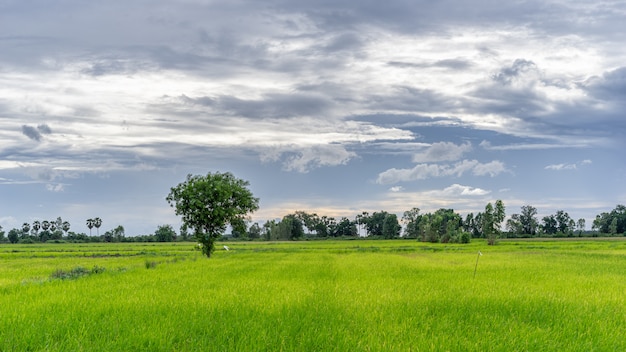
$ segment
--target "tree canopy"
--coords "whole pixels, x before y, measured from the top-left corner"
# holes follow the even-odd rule
[[[166,200],[175,210],[176,215],[180,215],[185,226],[194,230],[195,236],[201,245],[203,253],[209,258],[214,249],[214,243],[223,233],[229,224],[239,224],[241,220],[245,218],[247,214],[258,209],[258,200],[247,187],[250,186],[248,182],[237,178],[229,172],[223,173],[207,173],[207,176],[193,175],[189,174],[185,181],[172,188]]]

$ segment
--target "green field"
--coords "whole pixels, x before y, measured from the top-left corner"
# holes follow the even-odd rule
[[[428,244],[405,240],[381,241],[352,240],[277,243],[267,242],[227,243],[231,251],[218,250],[211,259],[204,258],[190,243],[148,244],[78,244],[0,245],[0,351],[417,351],[626,351],[626,241],[504,241],[493,247],[476,240],[468,245]],[[473,276],[479,250],[483,253]]]

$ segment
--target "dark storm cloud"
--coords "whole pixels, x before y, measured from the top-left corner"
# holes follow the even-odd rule
[[[52,132],[51,128],[46,124],[41,124],[37,126],[37,130],[42,134],[51,134]]]
[[[282,117],[305,116],[321,116],[330,105],[329,101],[323,97],[306,95],[274,94],[269,94],[260,100],[247,100],[234,97],[220,97],[220,104],[221,107],[238,115],[249,117]]]
[[[37,141],[41,141],[42,137],[42,136],[38,130],[34,127],[26,125],[22,125],[22,133],[27,137],[32,140]]]
[[[616,101],[620,103],[626,102],[626,67],[622,67],[605,73],[600,77],[594,77],[590,78],[585,86],[584,86],[586,90],[590,92],[593,96],[603,100],[612,101]]]
[[[623,68],[607,72],[600,77],[594,77],[581,84],[577,84],[557,75],[547,78],[543,69],[530,59],[519,58],[508,64],[502,65],[489,79],[476,83],[474,88],[468,94],[469,99],[461,100],[463,108],[478,114],[499,114],[501,123],[505,126],[501,132],[519,136],[531,136],[556,140],[569,145],[605,144],[616,136],[623,132],[625,123],[620,115],[620,104],[625,99],[620,99],[626,92]],[[579,97],[575,99],[553,99],[546,91],[558,91],[562,94],[571,94],[578,87],[589,91],[588,97]],[[605,100],[611,104],[600,105],[592,101],[589,97]]]
[[[212,3],[208,4],[188,2],[174,4],[160,1],[149,2],[141,1],[94,3],[71,1],[56,5],[45,1],[29,2],[28,6],[18,2],[6,3],[0,15],[0,23],[5,23],[8,28],[21,29],[0,38],[0,51],[15,64],[41,65],[42,58],[63,61],[86,52],[94,56],[94,62],[82,72],[95,76],[121,72],[133,72],[138,68],[125,60],[135,58],[138,46],[142,46],[150,67],[171,68],[209,73],[206,68],[223,60],[236,64],[288,71],[296,69],[298,60],[269,55],[267,39],[288,39],[285,30],[307,35],[326,34],[327,42],[319,41],[318,48],[328,53],[340,51],[356,51],[364,44],[367,33],[361,27],[378,28],[415,35],[422,33],[443,33],[465,26],[494,27],[499,24],[525,26],[548,32],[576,33],[593,29],[599,31],[618,28],[610,24],[621,23],[624,4],[617,2],[596,6],[580,0],[559,4],[536,0],[520,2],[486,0],[469,2],[457,0],[446,2],[393,0],[384,2],[366,1],[356,4],[352,1],[277,1],[259,3],[253,1]],[[428,65],[452,69],[466,69],[470,63],[460,59],[443,59]],[[314,28],[308,28],[299,21],[299,16],[313,23]],[[112,51],[129,54],[116,58],[106,58]],[[210,70],[211,74],[233,70],[222,66],[222,70]],[[594,21],[594,16],[601,16],[602,21]]]
[[[468,1],[457,0],[442,2],[424,0],[414,1],[393,0],[389,1],[361,1],[356,7],[354,2],[349,0],[329,1],[323,0],[299,2],[284,0],[276,2],[281,8],[296,12],[303,12],[323,28],[336,29],[350,29],[363,25],[374,25],[405,33],[443,31],[464,26],[480,25],[494,27],[498,25],[522,25],[561,31],[588,30],[589,26],[598,25],[594,23],[580,23],[574,20],[580,16],[573,16],[584,10],[588,13],[590,18],[599,13],[609,19],[619,21],[621,4],[608,4],[602,9],[583,2],[571,2],[559,4],[537,0],[519,2],[490,0]]]
[[[244,99],[233,96],[204,97],[192,98],[186,96],[180,97],[184,102],[191,103],[207,107],[211,107],[219,111],[226,112],[233,115],[254,118],[269,117],[276,118],[304,116],[324,117],[324,113],[332,106],[332,101],[321,95],[296,93],[294,94],[266,94],[260,99]]]
[[[537,71],[535,63],[529,60],[521,59],[516,59],[512,65],[508,67],[503,67],[498,73],[493,76],[493,80],[504,85],[509,85],[523,77],[529,73]]]
[[[328,44],[323,47],[325,51],[330,53],[340,51],[350,50],[354,50],[358,49],[362,47],[363,43],[362,39],[357,35],[353,33],[348,33],[339,35],[332,39]]]
[[[127,61],[116,59],[108,59],[103,57],[92,62],[90,62],[88,67],[81,70],[81,73],[88,75],[97,77],[100,76],[116,74],[131,74],[136,72],[141,68],[136,64],[131,64]],[[148,68],[144,66],[143,68]]]
[[[351,28],[364,24],[372,24],[412,32],[419,29],[430,30],[441,26],[443,17],[449,22],[453,19],[458,25],[472,21],[482,21],[486,19],[504,21],[501,17],[505,14],[515,14],[519,22],[527,16],[539,10],[536,5],[540,2],[530,2],[518,3],[494,1],[468,2],[463,1],[435,2],[422,0],[418,1],[409,1],[395,0],[382,2],[378,1],[361,1],[357,7],[354,2],[349,0],[329,1],[324,0],[296,2],[295,1],[277,1],[280,7],[293,11],[303,12],[315,20],[322,26],[333,28]]]
[[[479,99],[466,105],[479,113],[496,113],[519,117],[522,116],[533,116],[543,112],[548,108],[548,102],[546,97],[537,91],[537,86],[546,82],[542,80],[541,73],[532,61],[523,59],[517,59],[510,65],[506,65],[500,68],[498,72],[491,76],[491,80],[478,85],[470,95]]]
[[[52,134],[52,129],[46,124],[41,124],[36,127],[36,128],[31,126],[25,125],[22,126],[22,134],[23,134],[30,139],[38,142],[42,140],[43,136],[43,135],[47,135]]]

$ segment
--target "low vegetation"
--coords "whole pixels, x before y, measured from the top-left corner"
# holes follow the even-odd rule
[[[439,350],[496,351],[526,350],[545,351],[584,350],[611,351],[626,350],[622,332],[626,329],[626,279],[626,241],[614,240],[502,240],[498,246],[488,246],[485,240],[476,240],[469,244],[448,244],[419,242],[414,240],[259,242],[229,242],[229,252],[219,247],[209,261],[190,243],[144,243],[0,245],[0,351],[45,350],[49,351],[174,350],[238,350],[247,351],[374,350],[378,351]],[[69,280],[54,277],[56,273],[80,272]]]

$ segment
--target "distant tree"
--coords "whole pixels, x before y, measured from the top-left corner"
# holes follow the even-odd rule
[[[106,230],[102,236],[102,240],[105,242],[113,242],[114,240],[114,235],[112,230],[108,230],[107,232]],[[99,238],[101,236],[95,236]]]
[[[585,230],[586,222],[584,218],[580,218],[579,220],[578,218],[577,225],[578,233],[579,237],[583,235],[582,234]]]
[[[506,229],[508,233],[508,237],[517,237],[523,234],[522,226],[520,220],[519,221],[520,215],[518,214],[512,214],[510,218],[506,221]]]
[[[383,238],[390,239],[398,237],[400,235],[401,227],[398,221],[396,214],[391,214],[387,213],[383,221],[382,232]]]
[[[557,222],[557,234],[570,237],[572,236],[574,230],[575,222],[571,218],[568,213],[562,210],[560,210],[555,214],[555,218]]]
[[[597,231],[601,233],[610,234],[608,233],[619,234],[626,233],[626,206],[622,205],[617,205],[614,209],[609,212],[604,212],[596,216],[595,220],[594,220],[592,225],[592,229]]]
[[[501,225],[504,220],[506,216],[505,208],[504,204],[502,200],[496,200],[495,204],[495,208],[494,219],[495,221],[494,225],[499,233],[501,229]]]
[[[231,224],[231,234],[233,238],[237,238],[246,239],[248,238],[247,227],[246,221],[245,220],[240,218],[241,219],[235,219]]]
[[[358,231],[356,225],[356,223],[345,217],[342,217],[336,224],[333,228],[332,233],[333,237],[354,237],[358,236]]]
[[[3,230],[2,226],[0,226],[0,243],[5,241],[4,235],[5,237],[5,232]]]
[[[464,231],[470,233],[472,238],[478,238],[484,236],[482,229],[482,213],[478,212],[475,216],[473,213],[468,213],[463,223]]]
[[[68,230],[69,231],[71,226],[69,222],[68,221],[64,221],[61,226],[61,228],[67,237]]]
[[[22,228],[22,236],[27,236],[30,231],[31,228],[29,223],[23,223]]]
[[[175,209],[176,215],[181,215],[183,223],[188,227],[194,229],[194,234],[202,246],[203,253],[208,257],[213,253],[215,240],[219,238],[229,224],[243,218],[249,213],[258,209],[258,198],[254,198],[252,193],[248,188],[249,182],[234,177],[231,173],[221,173],[209,173],[205,176],[197,176],[188,175],[186,180],[171,189],[165,200]]]
[[[368,236],[383,237],[383,230],[384,220],[388,214],[386,211],[381,211],[379,212],[375,212],[368,216],[361,219],[364,221]]]
[[[526,205],[521,207],[521,214],[512,214],[510,218],[507,220],[506,227],[510,234],[514,237],[520,236],[523,237],[532,237],[536,235],[538,227],[538,222],[536,217],[537,213],[537,209],[530,205]]]
[[[305,211],[296,211],[293,215],[301,221],[304,227],[306,234],[310,235],[313,234],[318,235],[317,232],[316,227],[321,220],[319,216],[315,213],[308,213]]]
[[[22,227],[22,231],[15,229],[10,230],[7,236],[9,241],[12,243],[17,243],[19,240],[20,234],[24,232]],[[30,230],[30,225],[29,228],[28,230]],[[28,231],[25,232],[28,233]]]
[[[94,219],[90,219],[92,218],[86,220],[86,225],[89,229],[90,233],[90,237],[92,234],[92,229],[94,226]]]
[[[609,226],[609,234],[614,235],[618,233],[618,219],[616,218],[612,218],[611,224]]]
[[[157,229],[154,234],[154,236],[157,242],[170,242],[174,241],[176,237],[176,233],[172,227],[171,225],[160,225]]]
[[[277,233],[275,229],[278,227],[276,220],[267,220],[263,225],[261,233],[262,237],[262,238],[269,241],[278,239]]]
[[[521,234],[531,236],[535,236],[537,231],[538,226],[537,213],[537,209],[530,205],[526,205],[521,207],[521,213],[519,218],[522,228]]]
[[[57,226],[56,221],[49,221],[49,229],[52,233],[53,232],[57,230]]]
[[[601,233],[611,234],[626,233],[626,206],[622,205],[617,205],[614,209],[609,212],[604,212],[596,216],[596,218],[593,222],[592,229],[599,231]]]
[[[261,228],[257,222],[255,222],[249,227],[248,232],[248,237],[251,239],[257,239],[261,238]]]
[[[96,227],[97,231],[97,235],[99,236],[99,228],[101,227],[102,223],[102,219],[98,217],[97,217],[93,219],[93,226]]]
[[[277,232],[278,230],[278,238],[286,240],[293,240],[301,238],[304,236],[304,226],[302,221],[298,217],[293,214],[285,215],[278,225]]]
[[[125,230],[123,226],[122,225],[118,225],[117,227],[112,230],[107,231],[103,234],[102,239],[106,242],[123,242],[125,237]],[[99,239],[100,236],[95,237]]]
[[[117,227],[113,229],[113,235],[114,241],[118,242],[122,242],[124,240],[125,236],[125,230],[123,226],[122,225],[118,225]]]
[[[434,214],[428,213],[422,215],[421,220],[419,225],[419,229],[421,236],[420,240],[426,242],[430,242],[434,243],[439,242],[439,235],[438,230],[442,221],[441,217]]]
[[[402,217],[402,221],[405,225],[404,230],[404,236],[408,238],[417,238],[420,236],[419,225],[421,220],[420,209],[415,207],[410,210],[404,212]]]
[[[503,203],[500,199],[495,202],[495,208],[490,202],[486,205],[482,220],[483,224],[483,230],[487,239],[487,243],[490,245],[496,244],[496,239],[500,236],[501,228],[502,221],[504,221],[505,215],[505,208]]]
[[[58,240],[62,239],[63,234],[62,229],[62,220],[59,216],[56,220],[49,221],[49,223],[50,239],[54,240]]]
[[[465,228],[462,217],[452,209],[441,208],[434,212],[421,215],[417,231],[419,235],[420,240],[435,243],[440,242],[444,243],[451,242],[456,242],[461,241],[459,237]]]
[[[359,236],[363,236],[367,235],[367,233],[363,234],[362,231],[366,230],[366,222],[369,217],[369,213],[367,211],[363,211],[362,213],[357,215],[355,219],[355,222],[357,226]]]
[[[555,216],[553,215],[547,215],[542,218],[542,223],[540,227],[541,230],[543,234],[550,235],[555,235],[558,231],[557,223],[558,225],[558,223]]]
[[[333,236],[333,230],[336,225],[336,221],[335,218],[324,215],[316,218],[314,226],[315,232],[318,237],[326,237]]]
[[[38,236],[39,231],[41,227],[41,225],[40,221],[37,220],[33,222],[32,228],[31,232],[36,236]]]

